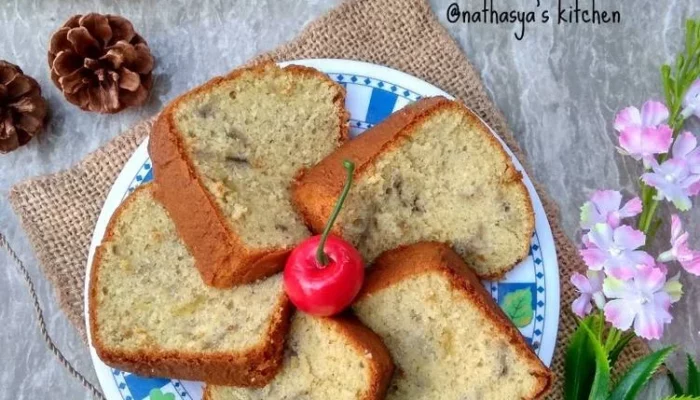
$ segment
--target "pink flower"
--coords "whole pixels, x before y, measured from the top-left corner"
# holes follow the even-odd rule
[[[660,339],[664,331],[664,325],[672,322],[672,317],[669,311],[672,301],[671,295],[665,291],[666,283],[666,271],[655,266],[641,265],[632,269],[634,274],[633,278],[625,281],[609,276],[604,280],[603,289],[604,295],[610,299],[604,307],[604,313],[607,321],[620,330],[626,330],[633,326],[636,335],[646,339]]]
[[[647,167],[649,161],[657,154],[667,153],[673,140],[673,131],[669,126],[663,123],[669,118],[669,112],[665,105],[659,102],[647,101],[642,107],[641,113],[636,107],[628,107],[620,111],[615,118],[614,127],[620,134],[619,139],[620,151],[624,154],[629,155],[637,160],[642,159]]]
[[[700,174],[700,148],[697,147],[697,139],[693,133],[687,131],[680,134],[675,140],[672,150],[673,159],[679,159],[686,162],[691,174]]]
[[[692,250],[688,247],[688,241],[689,233],[683,230],[682,223],[678,215],[673,214],[671,218],[671,237],[670,242],[672,247],[667,251],[659,255],[658,260],[664,262],[677,260],[685,270],[693,275],[700,276],[700,252]]]
[[[679,210],[686,211],[692,207],[690,197],[700,193],[700,150],[697,146],[697,139],[691,132],[684,132],[675,139],[672,152],[673,157],[660,165],[654,160],[650,161],[653,172],[649,172],[642,175],[642,180],[649,185],[655,187],[658,193],[657,198],[672,201]]]
[[[634,267],[640,264],[654,265],[654,259],[647,253],[637,249],[645,244],[646,238],[644,233],[625,225],[613,228],[607,224],[600,223],[595,225],[587,235],[587,247],[579,252],[590,269],[597,271],[604,269],[607,274],[624,280],[634,277]]]
[[[621,219],[635,216],[642,212],[642,202],[638,196],[628,201],[621,209],[622,195],[619,191],[605,190],[603,191],[597,191],[592,195],[591,200],[585,203],[581,209],[581,227],[585,229],[591,229],[595,224],[602,223],[606,223],[614,228],[619,227]]]
[[[660,165],[654,160],[650,161],[653,172],[644,173],[641,178],[646,184],[657,189],[657,194],[656,198],[660,200],[665,199],[672,202],[681,211],[687,211],[693,206],[690,197],[695,191],[700,180],[700,174],[693,174],[689,162],[685,159],[674,157],[664,162]]]
[[[697,79],[691,86],[687,92],[685,96],[682,104],[683,106],[682,115],[684,119],[694,114],[696,117],[700,118],[700,79]]]
[[[593,300],[598,308],[603,309],[605,302],[605,298],[602,291],[603,280],[605,276],[603,272],[588,270],[586,276],[579,273],[574,273],[571,278],[571,282],[581,295],[572,303],[572,311],[581,318],[591,313],[592,308],[591,300]]]
[[[691,196],[695,196],[699,194],[700,194],[700,182],[696,182],[696,183],[690,186],[688,191]]]

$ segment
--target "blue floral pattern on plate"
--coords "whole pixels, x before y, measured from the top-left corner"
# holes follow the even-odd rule
[[[496,282],[484,282],[485,288],[511,318],[535,352],[539,355],[546,323],[558,324],[558,321],[547,321],[547,273],[538,232],[533,232],[528,258],[521,263],[513,274],[509,273],[504,280]],[[422,95],[399,84],[369,76],[338,72],[327,72],[331,79],[343,85],[347,92],[347,108],[351,115],[349,122],[351,137],[355,137],[380,122],[392,113],[421,98]],[[173,393],[176,399],[185,400],[201,400],[201,383],[159,378],[145,378],[112,368],[112,376],[121,396],[121,400],[139,400],[148,399],[148,393],[153,389],[159,389],[164,393]],[[152,165],[150,159],[145,160],[123,194],[122,200],[126,198],[136,187],[153,179]]]

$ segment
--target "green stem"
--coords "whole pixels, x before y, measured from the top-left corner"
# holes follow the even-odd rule
[[[597,315],[598,322],[600,323],[600,328],[596,327],[599,341],[602,342],[604,334],[606,322],[603,309],[599,309]]]
[[[654,199],[649,205],[649,210],[647,214],[646,219],[644,222],[644,227],[643,225],[642,230],[645,234],[649,234],[653,219],[659,204],[659,201]]]
[[[657,218],[652,224],[651,222],[651,226],[649,230],[646,234],[647,243],[652,243],[655,236],[663,221],[661,218]]]
[[[608,331],[607,337],[605,341],[605,348],[609,353],[615,346],[619,340],[621,335],[621,331],[620,331],[616,328],[612,326],[611,326]]]
[[[654,214],[658,205],[658,200],[653,199],[656,194],[656,190],[654,188],[647,185],[642,182],[643,187],[642,190],[642,202],[643,210],[638,222],[638,229],[642,231],[646,234],[648,233],[648,224],[653,220]]]
[[[347,174],[346,181],[340,196],[328,220],[321,237],[316,254],[316,258],[319,264],[325,267],[329,262],[328,258],[324,251],[326,241],[346,199],[352,184],[355,165],[350,161],[346,160],[342,162]]]
[[[648,212],[648,205],[651,199],[650,195],[653,191],[653,189],[640,180],[641,188],[642,212],[639,218],[638,223],[638,229],[642,230],[647,218]]]

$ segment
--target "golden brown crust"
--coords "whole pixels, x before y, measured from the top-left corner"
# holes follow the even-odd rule
[[[212,400],[212,392],[211,394],[212,389],[212,385],[206,384],[203,393],[202,400]]]
[[[307,224],[315,232],[321,232],[324,228],[327,220],[344,185],[346,172],[343,166],[343,160],[353,161],[355,165],[354,179],[362,175],[379,155],[402,140],[407,127],[428,111],[449,101],[441,96],[423,100],[406,107],[392,114],[381,123],[354,139],[343,144],[335,151],[314,166],[301,172],[292,185],[292,202]],[[341,235],[340,227],[337,223],[333,229],[333,233]]]
[[[359,321],[352,314],[346,313],[346,314],[334,317],[320,318],[332,329],[344,335],[361,357],[366,357],[370,366],[370,385],[358,400],[380,400],[384,399],[393,375],[394,369],[394,365],[388,350],[379,336]],[[203,400],[212,400],[211,386],[207,385],[204,391]]]
[[[423,242],[388,251],[378,258],[368,274],[363,289],[357,298],[359,302],[363,298],[393,285],[405,279],[423,274],[436,272],[442,274],[448,278],[454,288],[473,304],[483,311],[485,316],[491,319],[501,332],[509,338],[510,345],[514,347],[520,355],[526,359],[531,369],[531,374],[537,378],[538,385],[535,391],[526,400],[542,398],[551,387],[554,376],[531,350],[520,333],[505,314],[492,299],[475,274],[454,251],[444,244],[433,242]]]
[[[325,319],[331,322],[334,329],[343,333],[357,351],[357,352],[366,357],[370,360],[370,367],[371,373],[370,382],[370,386],[359,400],[379,400],[384,399],[393,375],[394,369],[394,364],[388,350],[379,336],[374,332],[360,322],[357,318],[347,312],[343,315]]]
[[[281,296],[275,313],[269,324],[266,341],[248,351],[239,353],[204,353],[164,350],[159,350],[153,347],[131,351],[109,348],[102,342],[97,321],[98,306],[97,301],[97,292],[99,285],[99,269],[104,248],[102,244],[97,247],[91,269],[89,293],[89,321],[92,344],[101,360],[110,366],[146,376],[155,376],[191,380],[202,380],[223,385],[262,387],[274,378],[282,364],[285,337],[289,330],[292,307],[286,295]],[[106,243],[113,238],[115,225],[121,214],[135,197],[137,191],[153,190],[153,183],[141,186],[119,206],[112,216],[106,230],[102,243]]]
[[[204,186],[196,169],[184,148],[183,142],[174,122],[174,111],[180,105],[200,93],[208,91],[227,81],[235,79],[245,72],[261,74],[268,68],[278,68],[273,64],[262,64],[253,67],[235,70],[225,77],[218,77],[174,100],[160,115],[154,126],[149,143],[149,154],[153,162],[155,182],[159,184],[156,196],[168,210],[180,234],[193,256],[204,281],[209,285],[221,288],[252,282],[280,271],[291,248],[252,249],[245,245],[234,231],[208,191]],[[348,115],[344,108],[345,89],[317,70],[302,66],[290,65],[283,69],[294,74],[312,76],[328,81],[338,88],[338,96],[335,100],[340,123],[339,142],[345,141],[348,137],[347,119]]]
[[[526,200],[522,206],[527,211],[529,224],[528,231],[532,232],[535,226],[534,213],[527,189],[522,181],[522,175],[513,165],[509,156],[501,144],[480,119],[461,103],[438,96],[420,100],[392,114],[382,122],[352,141],[348,141],[313,167],[303,171],[292,185],[292,201],[295,207],[314,232],[318,233],[322,231],[344,184],[346,172],[343,166],[342,160],[352,160],[356,167],[354,176],[356,180],[370,170],[376,159],[384,153],[398,146],[413,134],[413,128],[426,120],[434,113],[441,110],[451,108],[463,113],[472,124],[480,129],[482,136],[498,149],[507,161],[506,183],[515,186],[523,195]],[[486,279],[500,278],[527,256],[529,249],[529,234],[528,240],[523,242],[517,262],[499,269],[496,273],[480,276]],[[334,234],[342,236],[341,227],[336,224],[333,230]]]

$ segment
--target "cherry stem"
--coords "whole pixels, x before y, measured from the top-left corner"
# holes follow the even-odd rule
[[[355,165],[352,161],[344,160],[343,165],[347,173],[346,181],[342,191],[328,220],[323,232],[317,249],[316,256],[317,261],[320,265],[325,266],[329,263],[328,257],[324,251],[326,241],[346,199],[352,184]]]

